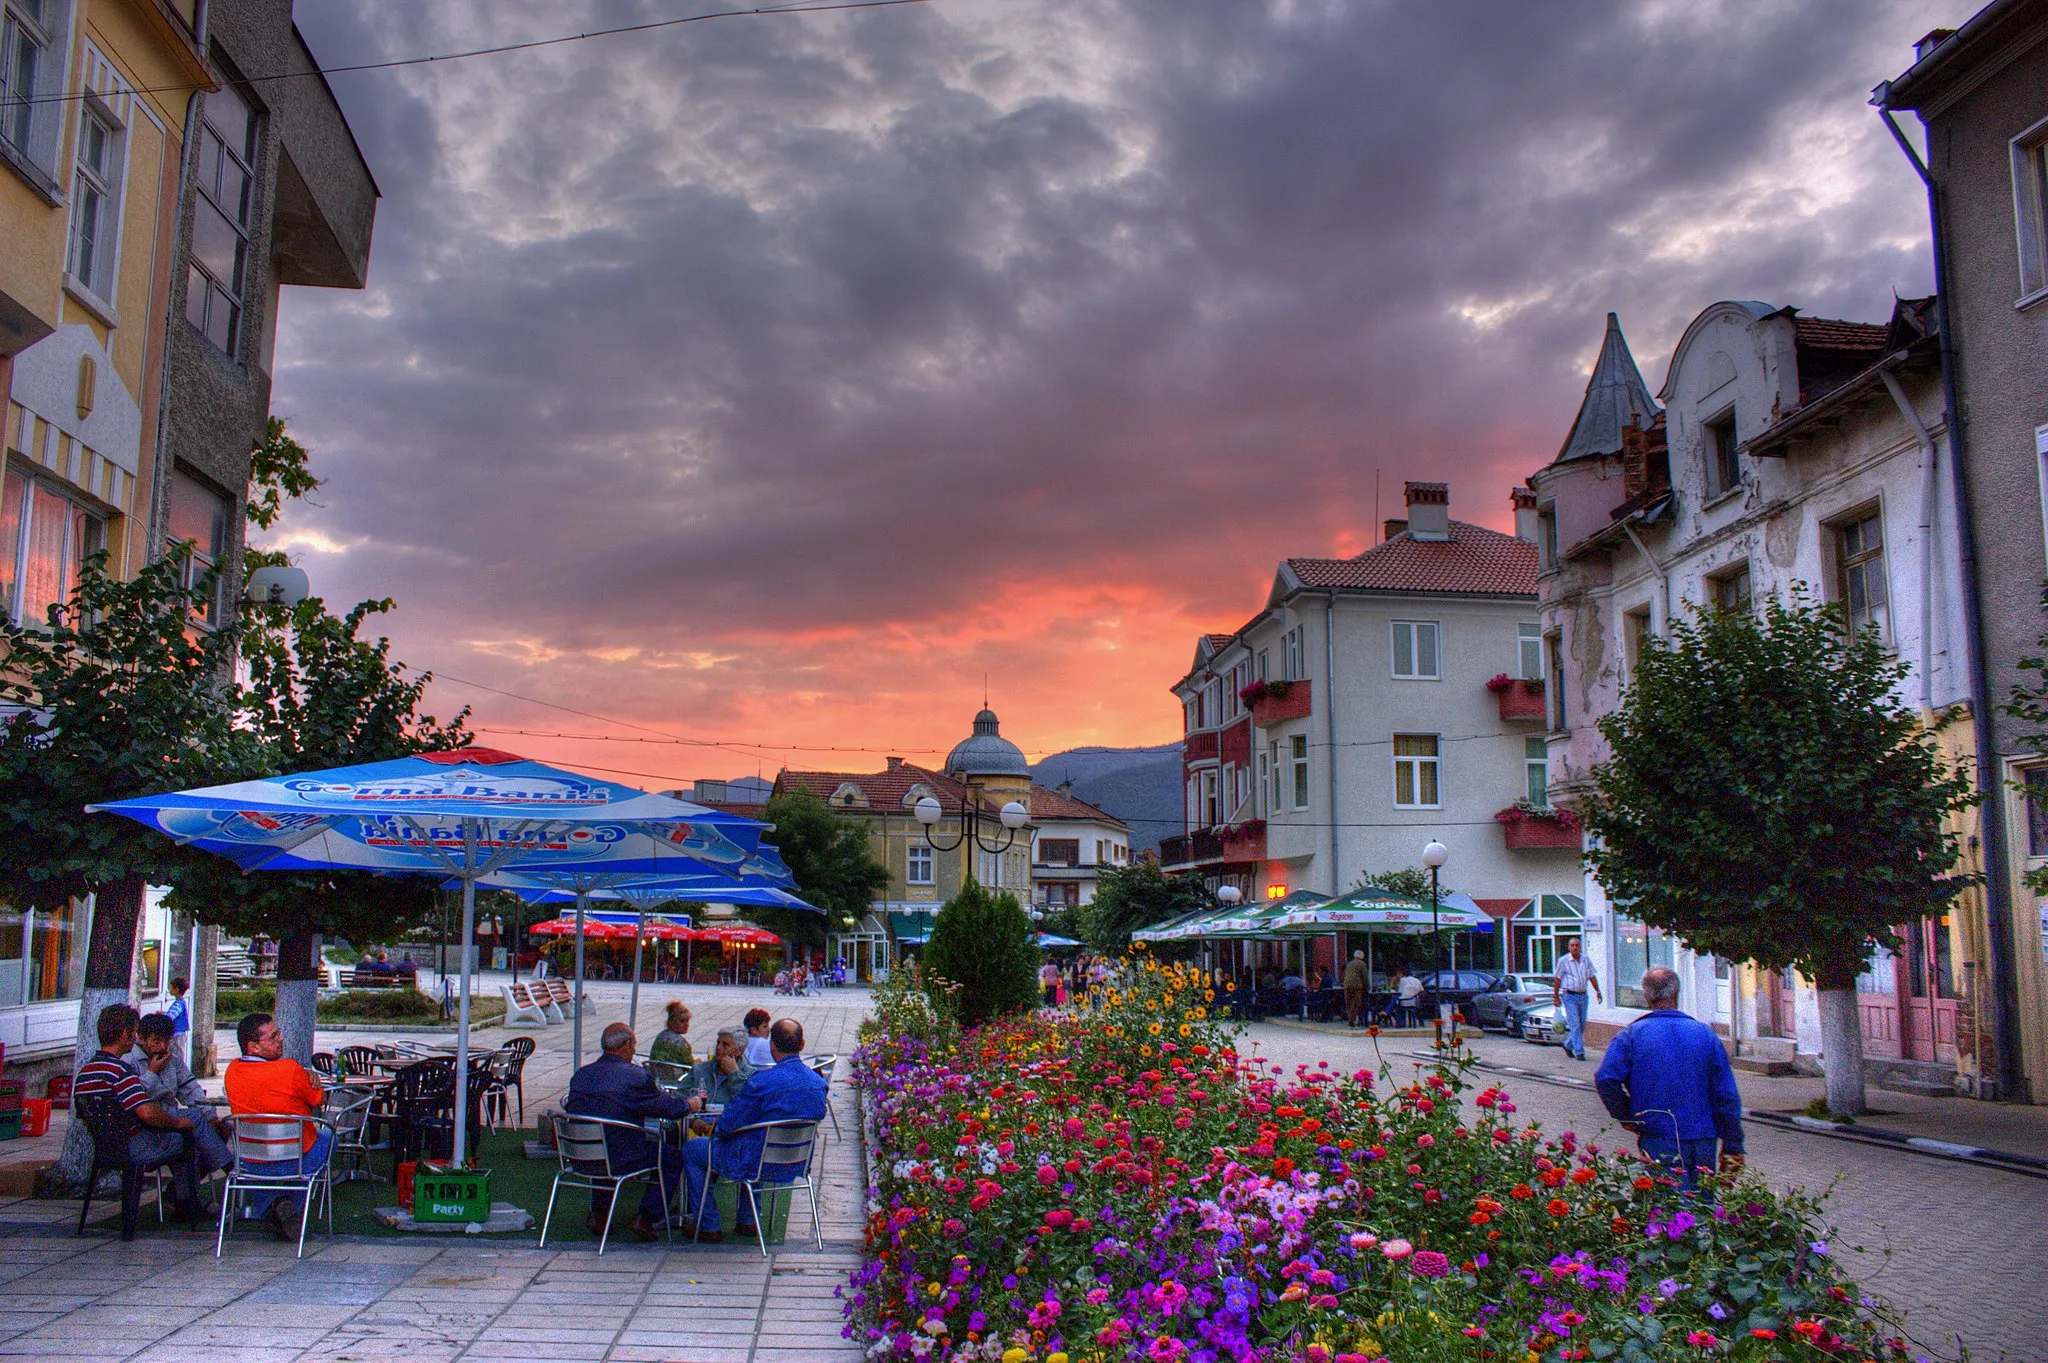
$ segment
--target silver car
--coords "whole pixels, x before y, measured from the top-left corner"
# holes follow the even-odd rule
[[[1554,977],[1547,974],[1516,973],[1501,976],[1485,989],[1474,996],[1466,1007],[1467,1016],[1482,1029],[1500,1029],[1516,1035],[1515,1014],[1524,1007],[1552,997],[1554,990]]]
[[[1563,1006],[1545,997],[1519,1010],[1520,1034],[1523,1040],[1539,1045],[1560,1044],[1567,1032],[1568,1026]]]

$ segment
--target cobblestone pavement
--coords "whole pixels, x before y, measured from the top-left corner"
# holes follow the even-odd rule
[[[824,1252],[799,1237],[793,1213],[790,1246],[765,1260],[751,1243],[698,1247],[614,1243],[601,1258],[590,1248],[536,1250],[530,1241],[401,1241],[365,1238],[311,1239],[303,1262],[287,1246],[249,1232],[231,1239],[224,1258],[214,1260],[211,1236],[145,1233],[127,1245],[106,1231],[75,1238],[76,1201],[0,1200],[0,1357],[36,1356],[82,1360],[148,1359],[149,1363],[288,1363],[293,1360],[399,1360],[432,1363],[461,1359],[617,1360],[621,1363],[751,1363],[755,1360],[856,1360],[860,1351],[842,1338],[835,1290],[858,1261],[864,1184],[851,1092],[841,1078],[832,1095],[844,1138],[827,1136],[822,1157]],[[640,1018],[643,1043],[658,1029],[660,1004],[679,996],[693,1008],[692,1043],[707,1051],[716,1031],[756,1004],[805,1023],[809,1051],[848,1053],[867,1005],[866,991],[845,988],[811,999],[776,998],[766,989],[643,986]],[[571,1071],[568,1026],[479,1032],[476,1043],[490,1047],[511,1034],[533,1035],[541,1044],[526,1070],[528,1113],[558,1104]],[[625,1014],[629,985],[592,983],[585,1058],[595,1054],[598,1029]],[[319,1038],[323,1047],[364,1039],[338,1033]]]
[[[1910,1331],[1923,1344],[1953,1357],[1958,1335],[1975,1359],[2030,1363],[2048,1358],[2048,1256],[2042,1253],[2044,1219],[2048,1219],[2048,1181],[1750,1123],[1745,1131],[1749,1164],[1779,1185],[1834,1190],[1827,1212],[1836,1229],[1829,1244],[1858,1282],[1907,1311]],[[1521,1078],[1488,1077],[1511,1092],[1521,1118],[1614,1144],[1629,1140],[1609,1119],[1594,1093]],[[1372,1040],[1261,1023],[1247,1029],[1246,1043],[1259,1057],[1287,1067],[1324,1061],[1346,1070],[1377,1065]],[[1555,1049],[1487,1036],[1473,1047],[1479,1056],[1590,1081],[1598,1056],[1583,1064],[1568,1061]],[[1793,1107],[1809,1096],[1803,1089],[1770,1090],[1781,1081],[1743,1077],[1744,1098],[1752,1106]],[[1381,1038],[1382,1053],[1404,1080],[1427,1040]],[[2035,1120],[2023,1109],[1998,1119],[2017,1128]],[[1894,1095],[1872,1091],[1873,1105],[1894,1108]]]

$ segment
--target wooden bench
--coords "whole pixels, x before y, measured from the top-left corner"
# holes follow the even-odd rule
[[[358,966],[350,969],[344,977],[343,988],[355,990],[375,990],[413,987],[413,977],[397,973],[372,971]]]
[[[573,992],[569,982],[556,976],[536,983],[536,987],[545,987],[549,994],[551,1002],[559,1011],[563,1019],[581,1011],[580,1002]]]
[[[563,1019],[556,1013],[551,1013],[551,997],[544,1000],[536,997],[536,992],[545,995],[545,990],[536,991],[524,982],[514,982],[499,986],[506,1003],[506,1025],[524,1019],[537,1022],[544,1026]]]

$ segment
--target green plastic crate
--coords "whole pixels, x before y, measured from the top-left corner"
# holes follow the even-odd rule
[[[492,1203],[490,1187],[490,1170],[456,1170],[422,1164],[415,1172],[413,1213],[416,1220],[425,1223],[480,1223],[488,1220]]]
[[[0,1110],[0,1141],[8,1141],[20,1139],[23,1110],[18,1108]]]

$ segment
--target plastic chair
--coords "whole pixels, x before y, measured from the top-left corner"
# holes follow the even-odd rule
[[[311,1068],[318,1074],[326,1078],[339,1078],[339,1062],[337,1056],[330,1052],[314,1052],[311,1057]]]
[[[327,1119],[279,1114],[236,1114],[231,1118],[230,1149],[236,1159],[222,1194],[215,1257],[220,1258],[237,1193],[244,1195],[261,1191],[299,1192],[304,1195],[296,1254],[302,1258],[306,1231],[317,1199],[324,1205],[329,1237],[333,1236],[331,1159],[316,1168],[306,1168],[302,1132],[307,1124],[334,1130]],[[255,1163],[291,1163],[298,1167],[290,1172],[259,1174],[249,1171]]]
[[[85,1183],[77,1234],[83,1235],[95,1187],[104,1173],[118,1171],[121,1175],[120,1207],[121,1213],[120,1233],[122,1241],[134,1240],[139,1212],[142,1174],[169,1166],[187,1194],[188,1204],[196,1210],[197,1193],[192,1141],[183,1139],[179,1155],[151,1164],[140,1164],[131,1157],[128,1139],[142,1128],[140,1121],[109,1094],[79,1096],[75,1101],[75,1114],[85,1123],[93,1145],[93,1162]],[[161,1221],[163,1212],[160,1184],[158,1210]]]
[[[815,1159],[820,1123],[812,1121],[781,1121],[751,1124],[720,1135],[721,1140],[752,1133],[762,1134],[762,1145],[750,1176],[736,1180],[746,1193],[761,1253],[769,1258],[761,1221],[757,1193],[804,1190],[813,1216],[815,1244],[822,1251],[822,1223],[810,1168]],[[720,1177],[708,1163],[703,1194],[698,1201],[692,1228],[693,1238],[701,1235],[704,1209],[713,1202],[712,1189]],[[788,1179],[769,1179],[769,1171],[800,1167],[802,1172]]]
[[[428,1150],[428,1139],[447,1132],[447,1145],[452,1151],[454,1087],[454,1062],[450,1059],[429,1059],[412,1063],[397,1071],[389,1088],[392,1126],[390,1142],[395,1164],[417,1159]]]
[[[840,1057],[836,1054],[826,1054],[807,1057],[804,1062],[808,1068],[825,1080],[827,1087],[827,1114],[832,1124],[834,1136],[844,1139],[835,1112],[830,1103],[830,1086],[835,1076],[836,1067]]]
[[[633,1181],[652,1175],[661,1183],[663,1144],[654,1141],[655,1164],[622,1171],[614,1170],[606,1134],[607,1128],[647,1135],[643,1128],[633,1123],[593,1117],[553,1114],[558,1171],[552,1183],[538,1246],[544,1248],[551,1225],[552,1212],[562,1185],[588,1189],[594,1198],[600,1191],[610,1197],[598,1251],[601,1256],[608,1244],[609,1232],[624,1188]],[[673,1232],[669,1218],[664,1215],[664,1226],[672,1240]]]
[[[379,1062],[385,1058],[376,1047],[364,1045],[342,1047],[338,1054],[340,1060],[350,1074],[370,1075],[376,1072]]]
[[[508,1040],[501,1049],[511,1057],[506,1087],[517,1093],[519,1123],[523,1128],[523,1066],[534,1053],[537,1047],[537,1041],[531,1036],[517,1036]]]

